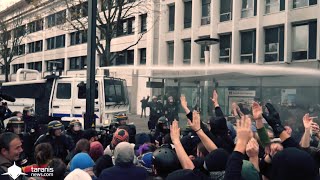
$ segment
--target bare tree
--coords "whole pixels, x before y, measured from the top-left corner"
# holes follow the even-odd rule
[[[142,38],[144,34],[148,32],[154,25],[158,20],[157,18],[151,25],[148,25],[148,29],[139,33],[138,39],[132,44],[118,52],[111,53],[111,40],[116,37],[128,32],[130,27],[135,26],[136,25],[127,23],[125,27],[124,24],[129,18],[133,17],[137,14],[142,15],[140,14],[151,12],[158,13],[152,8],[152,4],[155,5],[157,0],[101,0],[101,7],[97,8],[97,29],[101,32],[101,36],[97,33],[96,39],[97,51],[98,54],[101,58],[102,63],[100,64],[103,66],[110,66],[116,58],[132,47],[138,44]],[[88,2],[85,0],[63,0],[68,10],[69,15],[66,19],[67,23],[60,27],[63,29],[68,31],[73,30],[81,31],[82,30],[86,30],[88,26]]]
[[[27,33],[26,34],[26,29],[25,25],[22,25],[23,20],[23,16],[17,16],[11,23],[5,22],[0,20],[0,58],[2,58],[2,62],[0,62],[1,66],[4,66],[3,70],[5,71],[5,81],[7,82],[9,81],[10,65],[14,60],[24,55],[24,47],[20,46],[23,40]],[[10,27],[17,27],[14,29],[9,30]]]

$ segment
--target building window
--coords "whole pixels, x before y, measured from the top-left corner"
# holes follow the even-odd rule
[[[285,10],[285,0],[265,0],[265,14],[268,14],[277,12]]]
[[[256,3],[257,5],[256,1],[258,0],[242,0],[242,4],[241,17],[242,18],[252,17],[256,15]]]
[[[80,30],[82,31],[77,31],[70,34],[70,45],[75,45],[80,44],[87,43],[87,30]]]
[[[24,68],[24,64],[22,63],[20,64],[14,64],[13,67],[13,74],[15,74],[18,70],[19,69]]]
[[[222,22],[232,20],[232,10],[233,0],[220,0],[220,22]]]
[[[219,63],[231,63],[231,47],[232,41],[231,43],[232,38],[231,34],[226,34],[228,35],[220,35],[219,37],[220,41],[219,46],[220,51],[219,56]]]
[[[129,18],[122,21],[119,25],[117,29],[117,32],[116,37],[127,35],[129,35],[134,34],[135,28],[134,29],[134,24],[135,18],[133,17],[134,18]]]
[[[104,11],[105,11],[112,8],[114,5],[114,1],[112,0],[102,0],[101,5],[101,10]]]
[[[114,65],[133,65],[134,63],[134,50],[128,50],[122,53],[118,52],[118,54],[116,51],[115,55],[116,54],[115,58],[112,63]]]
[[[43,30],[43,19],[38,19],[40,20],[34,21],[32,22],[27,24],[28,33],[31,33]]]
[[[0,40],[4,42],[7,41],[11,40],[11,32],[13,31],[9,31],[7,30],[6,32],[2,33],[0,33]]]
[[[65,35],[62,35],[55,37],[55,48],[60,48],[65,47]]]
[[[255,59],[256,43],[256,31],[254,30],[252,31],[241,32],[241,63],[255,63]]]
[[[298,60],[315,59],[316,57],[316,50],[317,46],[316,42],[317,36],[317,22],[315,21],[314,21],[302,24],[294,25],[292,29],[292,40],[293,38],[292,45],[292,59],[294,60]]]
[[[58,36],[50,38],[47,39],[47,50],[54,49],[58,48],[65,47],[65,35],[61,35],[59,36]]]
[[[191,62],[191,40],[184,40],[183,43],[184,52],[182,53],[184,53],[183,56],[183,63],[186,64],[190,64]]]
[[[167,41],[168,51],[168,64],[173,64],[174,60],[174,42],[172,41],[168,42]]]
[[[202,0],[202,12],[201,21],[201,25],[205,25],[210,24],[210,8],[211,0]]]
[[[142,32],[146,32],[147,30],[147,14],[142,14],[144,15],[140,15],[141,22],[141,26],[140,30],[141,34]]]
[[[53,71],[53,67],[56,66],[56,69],[63,70],[64,70],[64,59],[58,59],[54,60],[50,60],[46,61],[46,69],[48,72]]]
[[[187,1],[189,2],[184,2],[184,28],[190,28],[192,24],[192,1]]]
[[[142,65],[146,64],[146,48],[143,48],[139,50],[140,52],[140,64],[144,64]]]
[[[173,4],[171,5],[169,5],[169,31],[174,31],[175,21],[175,5]]]
[[[66,21],[66,10],[65,10],[58,12],[54,14],[47,16],[47,26],[48,28],[58,25],[64,24]]]
[[[32,69],[36,70],[40,72],[42,71],[42,62],[40,61],[38,62],[32,62],[27,64],[28,68],[28,69]]]
[[[27,52],[32,53],[43,51],[42,50],[42,40],[34,42],[31,43],[28,43],[28,47],[29,51]]]
[[[272,62],[283,61],[284,59],[284,28],[282,25],[281,27],[277,27],[265,29],[265,58],[264,56],[265,62]]]
[[[88,16],[88,2],[85,2],[81,3],[70,8],[71,21],[72,20],[74,20],[79,19],[79,18]]]
[[[70,62],[70,70],[78,70],[85,69],[87,58],[87,56],[82,56],[80,57],[75,57],[69,58]]]
[[[21,26],[20,26],[14,29],[14,38],[19,38],[25,35],[26,33],[26,27],[27,26],[23,25]]]
[[[0,73],[1,75],[5,74],[5,70],[6,72],[5,68],[6,70],[5,65],[1,65],[0,68]]]
[[[16,46],[13,51],[13,55],[16,56],[25,54],[25,44],[21,44],[23,45]]]
[[[297,8],[309,6],[317,4],[317,0],[293,0],[293,8]]]

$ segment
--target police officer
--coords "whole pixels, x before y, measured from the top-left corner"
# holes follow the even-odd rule
[[[157,97],[155,96],[154,95],[151,102],[148,102],[147,107],[151,108],[150,109],[150,114],[149,118],[148,125],[149,130],[155,129],[156,124],[158,120],[163,114],[163,104],[160,102],[159,102]]]
[[[34,133],[36,131],[37,123],[36,119],[34,115],[34,111],[32,107],[26,107],[23,109],[22,118],[23,116],[23,120],[25,123],[25,132],[29,132]]]
[[[3,132],[5,129],[4,123],[3,121],[8,118],[11,117],[12,113],[10,109],[9,110],[8,106],[6,102],[0,102],[0,128]]]
[[[127,121],[128,123],[128,116],[124,113],[118,113],[114,116],[118,124],[118,127],[116,128],[122,128],[126,130],[129,134],[129,142],[131,143],[135,143],[136,128],[134,124],[132,123],[128,124]]]
[[[65,136],[62,132],[64,127],[62,123],[59,121],[55,121],[57,120],[49,122],[48,127],[48,131],[47,133],[40,136],[36,142],[34,147],[39,144],[42,143],[50,143],[53,149],[55,157],[60,158],[64,161],[66,158],[68,154],[68,153],[72,151],[74,147],[74,143],[72,139],[66,135]]]
[[[178,107],[176,103],[175,104],[174,100],[172,96],[169,96],[168,99],[167,103],[164,107],[164,113],[166,117],[167,117],[170,124],[176,119],[177,120],[179,120],[178,113]]]
[[[20,117],[15,117],[17,116],[6,119],[5,121],[8,121],[6,128],[6,132],[11,132],[16,134],[19,135],[20,139],[21,139],[22,143],[23,152],[20,155],[19,161],[17,163],[21,166],[27,165],[27,163],[31,163],[33,159],[32,150],[33,152],[33,144],[32,139],[29,133],[24,133],[25,124],[24,123]]]
[[[165,135],[170,133],[170,125],[168,120],[165,116],[161,116],[158,120],[154,134],[152,132],[153,136],[152,134],[153,139],[157,141],[159,144],[160,147],[162,144],[162,139],[163,139]]]
[[[79,120],[76,119],[72,120],[69,124],[69,126],[67,130],[66,134],[72,138],[74,143],[76,144],[83,136],[82,124],[81,124]]]

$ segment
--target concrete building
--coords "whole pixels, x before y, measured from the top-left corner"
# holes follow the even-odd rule
[[[117,52],[136,42],[142,31],[148,31],[137,45],[129,49],[121,59],[117,59],[114,65],[125,65],[133,67],[145,67],[138,70],[111,70],[113,76],[127,79],[131,104],[131,112],[140,113],[140,100],[142,96],[160,94],[162,90],[146,88],[147,76],[154,74],[148,67],[167,66],[179,67],[184,66],[204,66],[204,46],[200,46],[193,41],[202,37],[220,38],[220,44],[210,47],[210,66],[220,63],[239,64],[251,63],[268,65],[319,68],[320,50],[320,21],[319,5],[316,0],[218,0],[214,1],[208,0],[158,0],[151,1],[150,8],[140,8],[140,12],[128,19],[126,27],[132,27],[125,35],[112,39],[111,52]],[[23,7],[29,10],[23,12],[25,28],[34,27],[30,23],[34,22],[36,31],[27,35],[21,46],[24,56],[15,60],[11,65],[11,80],[15,80],[15,73],[17,69],[23,67],[42,71],[44,77],[52,67],[48,61],[55,60],[61,61],[64,67],[63,74],[68,75],[85,73],[86,39],[82,32],[64,31],[59,27],[65,23],[59,21],[56,14],[70,18],[70,11],[64,11],[65,6],[61,5],[61,1],[50,1],[34,8]],[[2,19],[10,19],[23,6],[21,2],[1,12]],[[178,96],[176,82],[165,81],[165,94]],[[197,84],[178,84],[186,88],[184,92],[192,96],[197,90]],[[227,109],[229,105],[227,96],[223,105]],[[228,87],[219,89],[226,94]],[[49,11],[53,6],[57,10],[53,13]],[[97,67],[101,64],[97,55]],[[101,0],[97,6],[101,8]],[[255,92],[252,96],[258,96]],[[36,27],[40,23],[40,28]]]

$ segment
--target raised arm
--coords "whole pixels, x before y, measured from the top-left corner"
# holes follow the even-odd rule
[[[303,123],[305,130],[305,131],[301,139],[300,144],[302,148],[306,148],[310,147],[311,134],[311,130],[313,122],[312,118],[309,117],[309,114],[305,114],[303,118]]]
[[[224,180],[240,180],[241,178],[241,173],[244,156],[246,149],[247,144],[252,137],[251,128],[251,122],[250,118],[249,118],[245,116],[241,117],[241,120],[237,120],[237,141],[236,146],[229,159],[227,164],[225,176]]]
[[[194,111],[193,111],[193,121],[190,121],[188,118],[188,123],[194,132],[198,133],[197,134],[204,146],[207,150],[209,152],[213,151],[213,150],[217,149],[217,147],[214,143],[204,132],[201,127],[201,125],[200,114],[198,112]]]
[[[181,165],[183,169],[188,169],[193,170],[195,167],[193,163],[188,156],[183,147],[180,140],[180,129],[178,125],[178,121],[174,120],[172,123],[172,125],[170,127],[170,133],[171,139],[175,147],[176,153],[180,162]]]
[[[254,121],[255,119],[257,131],[261,142],[263,147],[270,143],[270,139],[269,138],[266,130],[263,123],[263,119],[262,112],[263,114],[262,107],[256,102],[254,102],[252,106],[252,112]]]
[[[224,115],[219,105],[218,99],[218,95],[216,90],[213,91],[213,96],[212,101],[215,108],[215,113],[216,117],[223,117]]]
[[[259,163],[259,156],[258,158],[259,150],[259,145],[257,141],[255,140],[257,139],[252,138],[251,139],[248,143],[246,147],[246,153],[249,158],[249,161],[253,164],[256,169],[256,170],[260,172]]]
[[[182,107],[186,113],[187,114],[191,113],[190,112],[190,111],[187,105],[186,97],[183,95],[180,97],[180,102]]]
[[[290,136],[285,130],[286,129],[282,126],[279,114],[273,106],[269,102],[268,104],[267,102],[266,107],[268,110],[269,114],[264,113],[262,114],[264,118],[272,128],[275,135],[275,137],[279,137],[281,139],[282,143],[282,144],[285,148],[290,147],[299,147],[299,144],[292,138]]]

